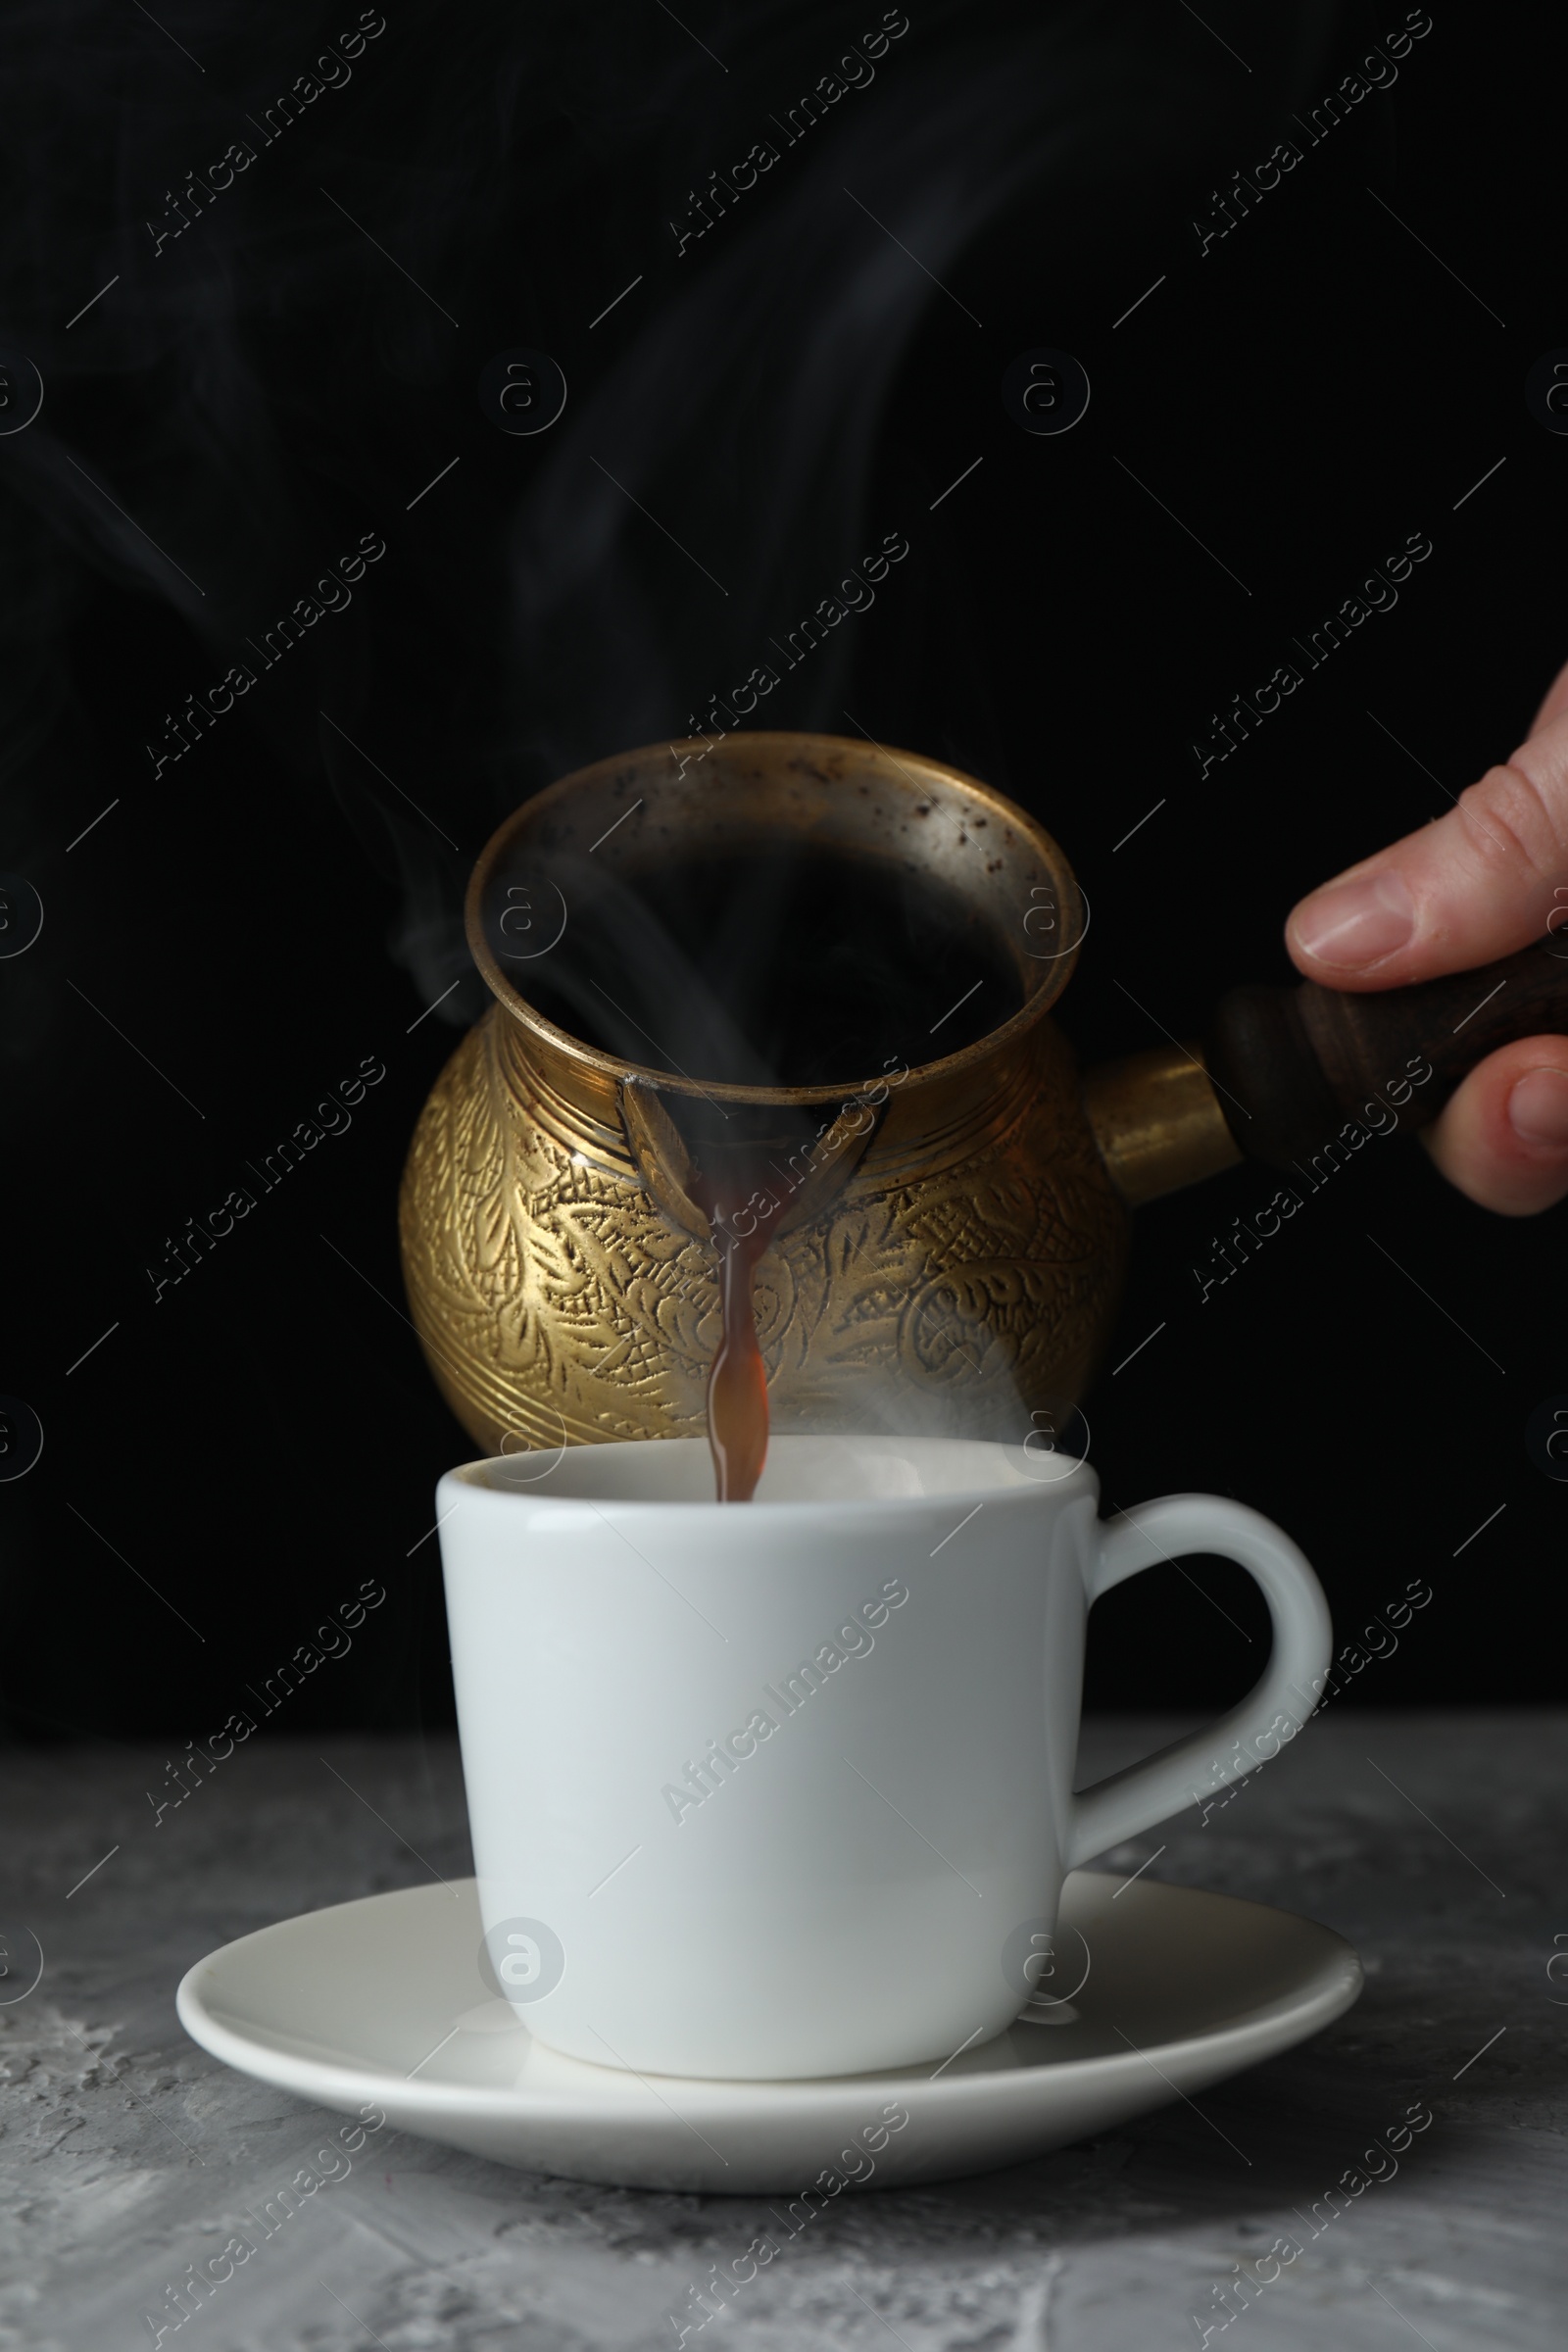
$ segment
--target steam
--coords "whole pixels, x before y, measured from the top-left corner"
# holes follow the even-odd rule
[[[744,677],[890,533],[906,534],[916,558],[884,586],[881,618],[836,627],[778,681],[746,723],[843,730],[848,685],[873,630],[911,634],[918,597],[943,592],[921,550],[924,499],[873,481],[889,399],[925,319],[1012,216],[1074,218],[1087,244],[1102,197],[1165,173],[1156,236],[1180,217],[1170,173],[1197,172],[1204,136],[1271,122],[1319,73],[1328,8],[1304,5],[1250,33],[1252,80],[1179,11],[916,2],[881,50],[876,9],[856,32],[827,5],[718,5],[687,33],[662,10],[439,9],[429,0],[340,12],[329,40],[306,36],[296,14],[193,3],[168,25],[105,0],[30,0],[8,25],[14,176],[5,346],[35,361],[48,391],[39,418],[0,445],[13,553],[1,590],[9,695],[0,752],[11,867],[37,865],[119,793],[123,823],[156,792],[174,727],[219,787],[223,750],[206,743],[216,680],[292,772],[325,793],[402,895],[391,950],[429,1004],[468,969],[459,913],[466,873],[494,821],[553,776],[627,746],[685,734],[715,683]],[[114,710],[105,761],[78,709],[70,666],[94,605],[156,608],[169,653],[144,702]],[[483,419],[473,390],[486,358],[520,339],[553,352],[571,385],[564,416],[546,436],[512,441]],[[388,552],[348,602],[314,591],[369,532]],[[286,660],[261,668],[249,645],[315,597]],[[841,91],[788,140],[803,96],[836,75]],[[448,997],[441,1018],[471,1018],[474,987]],[[977,382],[1006,363],[977,335]],[[776,155],[743,187],[748,141]],[[954,687],[984,705],[983,677]]]

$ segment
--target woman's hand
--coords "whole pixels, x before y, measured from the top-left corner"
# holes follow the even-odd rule
[[[1343,873],[1298,903],[1286,924],[1287,947],[1304,976],[1340,990],[1367,991],[1416,982],[1488,963],[1552,932],[1560,934],[1560,952],[1568,965],[1568,672],[1556,678],[1522,748],[1465,791],[1451,811]],[[1474,1201],[1504,1214],[1534,1214],[1568,1195],[1568,1037],[1548,1035],[1515,1042],[1483,1060],[1463,1081],[1424,1139],[1443,1173]]]

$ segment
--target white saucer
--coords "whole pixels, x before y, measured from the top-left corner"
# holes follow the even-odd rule
[[[1030,2004],[1048,2023],[1017,2022],[1001,2036],[941,2063],[830,2080],[739,2082],[637,2076],[565,2058],[537,2043],[477,1973],[481,1931],[472,1880],[373,1896],[288,1920],[232,1942],[189,1970],[177,1992],[177,2012],[189,2034],[226,2064],[326,2108],[351,2113],[371,2100],[394,2126],[529,2171],[625,2186],[796,2195],[828,2167],[875,2186],[957,2177],[1028,2159],[1211,2084],[1299,2041],[1348,2009],[1363,1984],[1356,1953],[1332,1931],[1287,1913],[1216,1894],[1078,1871],[1066,1883],[1056,1942],[1059,1998]],[[840,2150],[877,2140],[887,2109],[906,2116],[873,2157],[838,2164]]]

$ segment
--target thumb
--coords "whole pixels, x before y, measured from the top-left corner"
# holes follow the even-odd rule
[[[1568,928],[1568,674],[1565,669],[1546,698],[1534,732],[1505,764],[1493,767],[1440,818],[1353,866],[1298,903],[1285,926],[1287,947],[1302,974],[1340,990],[1376,990],[1471,968],[1511,954],[1551,928]]]
[[[1564,664],[1554,680],[1535,717],[1530,730],[1532,737],[1540,733],[1546,724],[1568,710],[1568,664]]]

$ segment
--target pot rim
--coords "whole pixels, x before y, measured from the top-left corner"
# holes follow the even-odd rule
[[[793,1087],[761,1087],[700,1079],[620,1058],[591,1045],[542,1014],[496,959],[482,929],[482,899],[491,874],[514,839],[573,793],[633,763],[648,762],[662,754],[704,758],[712,747],[704,736],[643,746],[586,764],[546,786],[513,811],[490,836],[472,869],[465,900],[466,934],[473,961],[503,1011],[554,1054],[617,1085],[632,1081],[668,1095],[767,1108],[819,1106],[872,1083],[887,1083],[885,1071]],[[897,790],[925,777],[1012,828],[1030,845],[1062,898],[1074,889],[1088,906],[1066,855],[1045,827],[1003,793],[946,762],[866,740],[805,731],[737,729],[725,739],[730,745],[790,746],[807,756],[849,752]],[[1053,1007],[1069,983],[1088,925],[1087,919],[1077,941],[1051,957],[1030,958],[1048,968],[1016,1013],[958,1052],[909,1066],[896,1083],[900,1088],[923,1086],[962,1076],[1022,1039]]]

